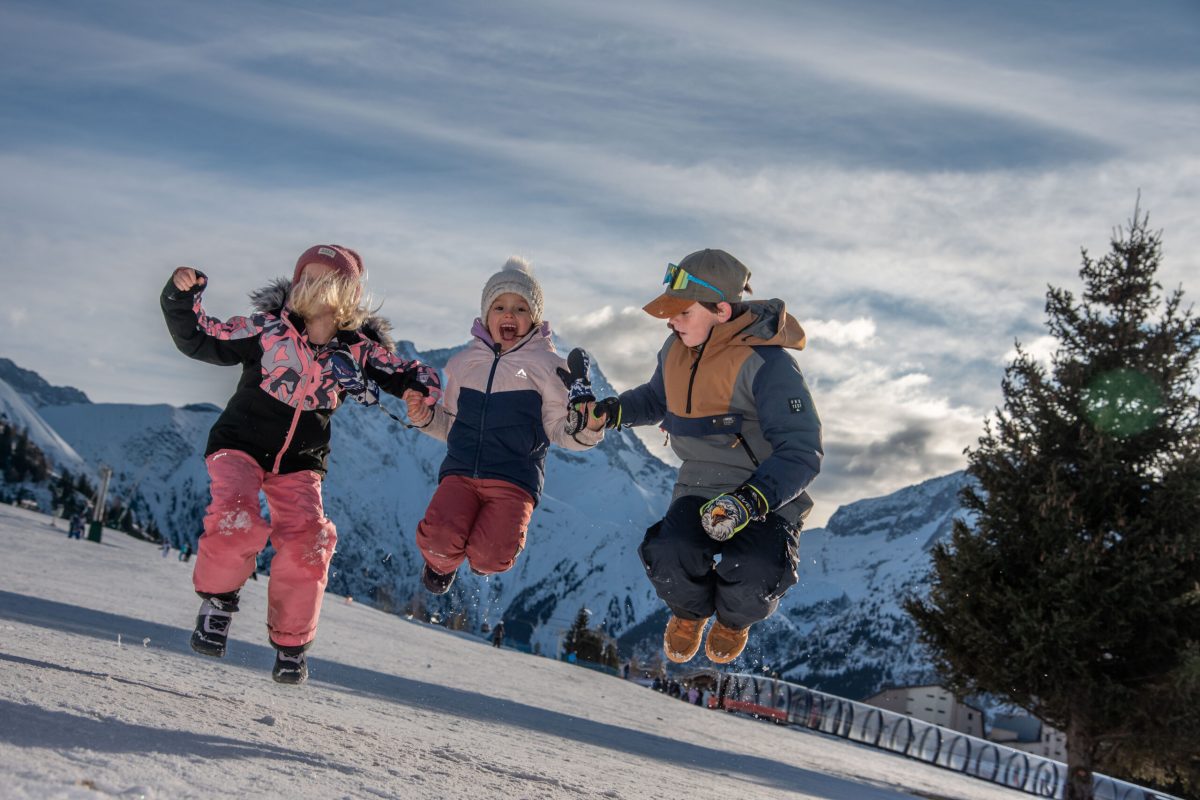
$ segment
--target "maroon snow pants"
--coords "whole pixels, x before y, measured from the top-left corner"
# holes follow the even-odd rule
[[[512,568],[525,543],[526,533],[534,506],[532,497],[523,489],[506,481],[495,479],[479,479],[450,475],[441,481],[416,532],[417,544],[428,564],[434,571],[444,574],[454,572],[465,558],[476,573],[487,574],[504,572]]]

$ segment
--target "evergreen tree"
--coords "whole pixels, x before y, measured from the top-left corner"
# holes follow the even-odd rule
[[[4,423],[0,423],[0,475],[6,473],[11,462],[15,440],[12,426]]]
[[[1047,325],[1059,346],[1048,369],[1019,347],[1002,380],[1003,406],[988,420],[977,447],[968,451],[968,473],[978,482],[962,493],[969,516],[956,524],[950,542],[935,547],[930,596],[906,602],[947,683],[960,694],[984,692],[1008,699],[1068,734],[1069,764],[1065,800],[1092,798],[1093,769],[1200,792],[1200,514],[1200,400],[1196,395],[1200,323],[1184,305],[1182,287],[1163,297],[1155,275],[1161,259],[1161,233],[1148,230],[1148,218],[1135,210],[1128,231],[1116,230],[1110,252],[1096,262],[1083,252],[1081,299],[1052,286],[1047,295]]]
[[[9,467],[12,482],[19,483],[23,481],[28,477],[30,469],[29,450],[29,439],[27,430],[21,428],[17,434]]]
[[[58,479],[52,489],[52,502],[62,508],[61,514],[65,518],[70,518],[70,502],[73,491],[73,477],[68,470],[62,469],[58,475]]]
[[[571,627],[566,634],[564,641],[564,652],[569,653],[574,652],[578,655],[579,646],[586,640],[586,635],[590,618],[590,611],[585,607],[581,607]]]
[[[85,474],[80,473],[77,480],[75,488],[78,495],[84,498],[92,498],[95,494],[95,490],[88,480]]]

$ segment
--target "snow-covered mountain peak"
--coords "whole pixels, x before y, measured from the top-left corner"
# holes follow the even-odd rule
[[[882,497],[864,499],[839,508],[828,521],[826,529],[832,536],[865,536],[885,532],[888,540],[910,536],[926,527],[930,520],[939,519],[947,513],[952,513],[959,508],[959,493],[967,481],[965,472],[959,471],[945,476],[933,478]]]
[[[75,472],[85,469],[84,460],[60,433],[45,420],[37,408],[22,394],[4,380],[0,378],[0,417],[9,424],[26,431],[30,439],[47,457],[51,462],[59,467]],[[43,408],[52,408],[57,406],[46,406]]]
[[[0,379],[21,395],[35,408],[54,405],[64,405],[90,402],[85,393],[73,387],[67,386],[52,386],[35,372],[20,367],[8,358],[0,358]]]

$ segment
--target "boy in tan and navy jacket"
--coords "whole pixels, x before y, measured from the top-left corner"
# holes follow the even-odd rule
[[[819,471],[822,456],[821,425],[808,388],[791,352],[805,347],[805,334],[780,300],[742,302],[743,292],[749,292],[750,271],[729,253],[711,249],[695,252],[667,270],[664,293],[644,308],[650,315],[667,320],[672,333],[659,351],[657,367],[649,382],[596,404],[596,412],[606,412],[608,426],[659,424],[668,433],[674,452],[682,461],[670,506],[664,518],[648,530],[639,551],[652,586],[672,612],[664,636],[664,652],[673,662],[688,662],[697,652],[710,617],[717,617],[704,643],[707,657],[717,663],[728,663],[742,653],[751,625],[773,614],[783,594],[795,583],[800,529],[813,504],[805,490]]]

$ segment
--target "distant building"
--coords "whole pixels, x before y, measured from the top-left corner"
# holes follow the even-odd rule
[[[914,718],[980,738],[984,737],[984,715],[981,709],[957,699],[950,691],[939,685],[916,686],[888,688],[862,701],[870,705],[910,716]]]
[[[1063,762],[1067,761],[1067,741],[1064,733],[1034,717],[1027,715],[1013,715],[1001,714],[994,717],[987,738],[992,741],[1009,747]]]

